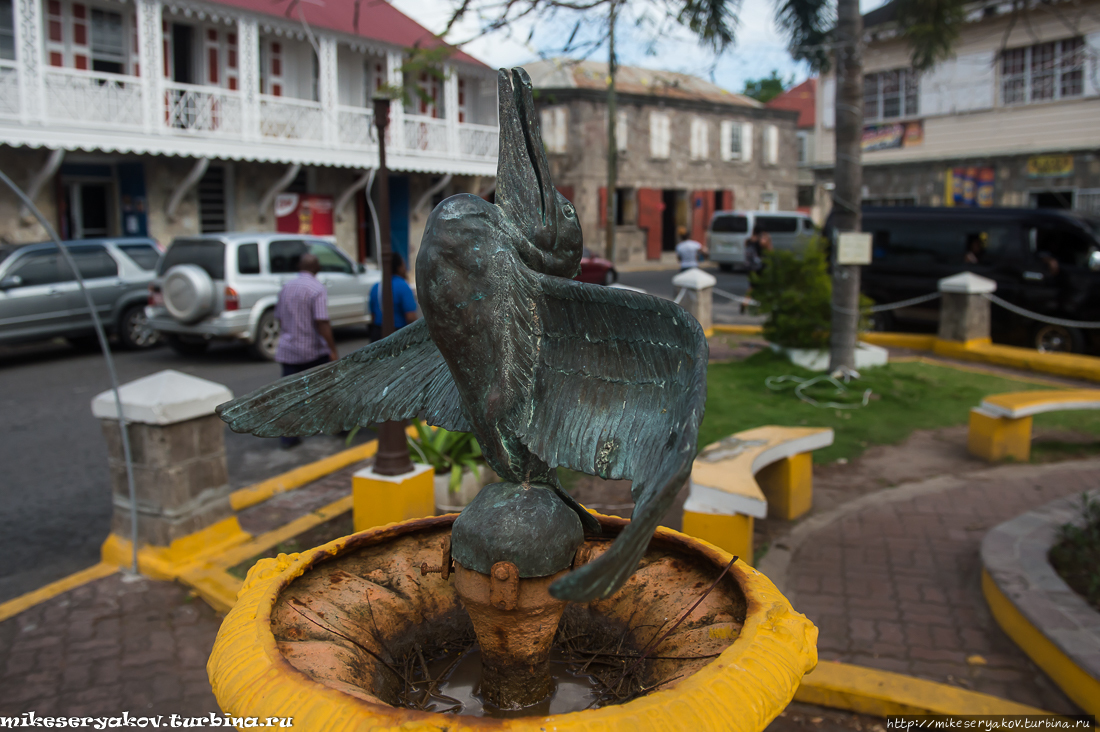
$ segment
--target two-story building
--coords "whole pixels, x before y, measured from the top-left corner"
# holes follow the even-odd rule
[[[812,166],[813,156],[814,130],[816,121],[817,78],[810,78],[786,91],[769,101],[766,107],[798,112],[796,127],[797,197],[797,210],[812,216],[818,224],[822,224],[820,197],[816,195],[816,183]]]
[[[174,236],[229,230],[273,230],[330,235],[350,254],[363,261],[373,253],[363,188],[379,160],[371,99],[380,88],[421,88],[393,106],[387,144],[394,246],[405,254],[433,201],[448,193],[489,189],[496,171],[497,144],[495,72],[461,51],[448,56],[440,78],[425,72],[407,80],[402,70],[408,47],[434,43],[430,33],[387,3],[275,3],[263,0],[0,0],[0,168],[27,190],[66,239],[109,235],[151,235],[166,245]],[[0,191],[0,240],[18,243],[45,239],[46,234],[6,189]]]
[[[617,184],[615,192],[616,261],[629,262],[672,258],[680,226],[701,242],[714,210],[729,209],[791,210],[796,206],[796,112],[770,109],[754,100],[689,75],[621,65],[616,72],[616,133],[618,153]],[[545,146],[556,186],[574,203],[588,247],[605,252],[607,204],[607,63],[548,60],[525,65],[535,88]]]
[[[1100,212],[1100,17],[1100,1],[1057,1],[1027,5],[984,1],[971,4],[952,57],[920,75],[909,68],[910,49],[898,34],[893,3],[865,14],[863,169],[862,199],[867,204],[892,205],[1055,207]],[[831,179],[835,145],[835,79],[826,75],[819,84],[814,157],[818,182],[826,187]]]

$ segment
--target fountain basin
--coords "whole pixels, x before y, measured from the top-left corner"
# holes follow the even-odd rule
[[[803,675],[816,666],[816,627],[794,609],[767,578],[740,561],[685,621],[653,651],[645,667],[647,693],[626,703],[567,713],[502,719],[423,711],[397,706],[396,674],[386,662],[410,647],[428,646],[449,634],[464,633],[470,622],[454,593],[454,580],[420,572],[421,565],[439,565],[441,546],[455,517],[451,515],[407,521],[350,535],[304,553],[261,560],[250,570],[236,605],[223,622],[207,667],[220,708],[233,715],[293,717],[295,728],[334,730],[399,728],[540,730],[545,729],[655,730],[660,729],[760,731],[789,703]],[[621,629],[638,649],[674,623],[710,585],[732,557],[712,545],[663,528],[657,532],[638,571],[618,593],[607,599],[569,608],[579,620]],[[587,540],[578,554],[592,560],[628,522],[598,515],[606,536]]]

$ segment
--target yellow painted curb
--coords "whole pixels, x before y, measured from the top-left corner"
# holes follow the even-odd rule
[[[749,335],[758,335],[762,333],[762,325],[736,325],[714,324],[708,336],[714,333],[725,333]]]
[[[444,526],[453,521],[454,515],[392,525],[340,539],[308,552],[259,561],[250,571],[237,604],[223,622],[207,667],[219,706],[229,714],[294,717],[296,726],[329,731],[419,729],[482,730],[490,726],[500,730],[546,730],[600,732],[685,729],[761,731],[787,704],[802,675],[816,663],[816,628],[803,616],[795,611],[767,578],[739,562],[729,570],[744,590],[749,606],[741,634],[721,655],[697,673],[677,681],[667,688],[622,705],[544,717],[486,720],[401,709],[362,700],[315,681],[289,664],[280,652],[271,629],[271,612],[282,590],[316,564],[367,544],[402,535],[421,526]],[[730,555],[703,542],[695,540],[710,561],[730,560]],[[657,535],[677,535],[661,527]]]
[[[239,511],[262,502],[276,495],[305,485],[347,466],[374,456],[377,450],[377,439],[367,442],[245,488],[240,489],[230,494],[230,504],[234,511]]]
[[[815,670],[805,676],[795,695],[796,701],[883,717],[912,714],[973,715],[1028,715],[1051,714],[1045,711],[992,696],[900,674],[831,661],[821,661]]]
[[[937,338],[932,349],[936,354],[959,359],[985,362],[1020,369],[1052,374],[1077,379],[1100,382],[1100,358],[1078,354],[1044,353],[1030,349],[993,344],[987,340],[977,340],[964,343],[943,340]]]
[[[247,542],[219,554],[203,565],[194,566],[180,575],[180,579],[193,588],[198,595],[220,613],[226,613],[235,605],[242,583],[240,579],[228,573],[228,569],[262,553],[295,536],[311,529],[352,509],[352,496],[347,496],[318,509],[274,530],[258,536]]]
[[[160,580],[174,580],[194,565],[221,554],[233,547],[249,541],[253,537],[240,527],[237,517],[233,516],[195,533],[179,538],[167,547],[145,545],[138,549],[138,569],[144,576]],[[111,533],[101,547],[102,562],[119,567],[129,567],[132,561],[132,545],[130,540]]]
[[[1057,684],[1068,697],[1090,715],[1100,715],[1100,680],[1092,677],[1079,666],[1032,624],[1001,591],[988,572],[983,568],[981,581],[983,594],[995,620],[1008,636]]]
[[[117,566],[101,562],[35,590],[0,604],[0,622],[12,617],[34,606],[82,585],[107,576],[119,570]]]
[[[933,335],[871,331],[859,334],[859,340],[881,347],[889,347],[931,351],[937,338]]]

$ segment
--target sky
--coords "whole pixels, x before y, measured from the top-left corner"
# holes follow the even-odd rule
[[[616,49],[620,64],[687,73],[705,78],[730,91],[741,92],[747,80],[767,77],[776,69],[785,81],[802,82],[809,74],[808,66],[793,61],[786,49],[786,44],[774,21],[774,0],[742,0],[736,44],[718,58],[698,44],[687,31],[673,22],[653,17],[644,18],[646,25],[637,28],[638,16],[627,16],[617,24]],[[457,43],[473,38],[462,49],[494,68],[518,65],[538,59],[540,54],[553,55],[572,31],[577,15],[571,14],[553,22],[540,23],[527,42],[533,25],[521,20],[511,27],[511,33],[500,31],[477,38],[477,19],[466,20],[447,37],[448,42]],[[394,6],[437,34],[443,30],[454,6],[454,0],[390,0]],[[885,0],[861,0],[861,10],[866,12],[882,4]],[[593,60],[607,61],[607,51],[605,46],[588,56]],[[634,8],[647,5],[636,1]]]

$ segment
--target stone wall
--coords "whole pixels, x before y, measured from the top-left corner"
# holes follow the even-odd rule
[[[21,244],[42,241],[48,238],[46,231],[37,221],[25,222],[20,217],[21,204],[17,197],[6,185],[0,184],[0,243]],[[45,149],[13,148],[0,145],[0,169],[19,186],[25,190],[34,176],[43,166],[51,153]],[[57,217],[55,180],[47,181],[36,198],[35,203],[50,223],[56,227]]]

